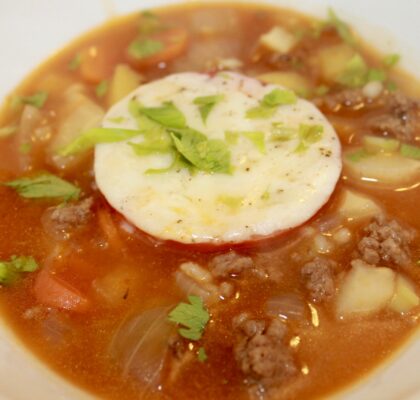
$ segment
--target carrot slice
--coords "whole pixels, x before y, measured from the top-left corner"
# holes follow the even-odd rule
[[[80,54],[81,60],[80,68],[79,69],[81,77],[88,83],[97,84],[104,80],[112,74],[112,66],[109,57],[106,50],[102,47],[96,46],[92,46],[83,50],[82,50]]]
[[[134,53],[128,49],[126,54],[131,65],[137,68],[148,67],[155,65],[160,62],[167,62],[172,60],[182,54],[186,50],[188,42],[188,34],[186,29],[181,27],[171,28],[167,30],[153,34],[142,42],[152,42],[158,44],[157,48],[158,50],[149,55],[142,56]],[[142,39],[137,40],[141,43]]]
[[[37,300],[40,303],[47,306],[77,312],[86,312],[90,307],[90,302],[81,292],[66,282],[54,275],[46,269],[42,269],[37,276],[34,285],[34,293]]]

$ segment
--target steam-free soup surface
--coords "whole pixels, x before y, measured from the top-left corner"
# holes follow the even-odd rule
[[[137,13],[112,22],[74,42],[32,74],[5,102],[0,118],[0,181],[8,184],[0,186],[0,300],[3,314],[25,344],[57,372],[98,396],[110,399],[313,399],[332,394],[367,374],[396,350],[416,327],[419,309],[420,259],[419,241],[420,115],[417,83],[396,70],[398,55],[378,55],[368,49],[332,11],[325,21],[316,21],[290,11],[253,5],[194,5]],[[315,103],[333,125],[342,143],[343,173],[329,201],[309,222],[288,232],[234,246],[185,245],[159,240],[140,231],[107,203],[95,184],[92,149],[67,155],[61,151],[83,133],[101,124],[107,109],[142,84],[181,71],[222,74],[229,69],[283,87]],[[277,131],[277,141],[289,140],[287,126]],[[227,214],[236,207],[228,196]]]

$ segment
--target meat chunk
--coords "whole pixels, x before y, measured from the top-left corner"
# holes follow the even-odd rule
[[[386,110],[384,114],[372,117],[369,123],[371,129],[376,132],[393,136],[402,141],[414,142],[420,130],[420,101],[412,99],[398,92],[387,95],[385,107]]]
[[[374,218],[372,222],[364,229],[365,236],[360,241],[357,246],[362,259],[368,263],[376,265],[382,262],[395,265],[402,266],[409,264],[411,258],[409,246],[416,233],[412,230],[404,228],[395,220],[388,220],[382,215]]]
[[[368,101],[365,97],[361,89],[346,89],[338,92],[333,93],[317,98],[313,100],[315,104],[319,107],[324,108],[330,112],[336,112],[343,108],[347,108],[358,107]]]
[[[335,265],[332,261],[325,258],[318,257],[302,266],[301,274],[305,282],[306,287],[312,300],[315,302],[320,303],[330,298],[334,294],[335,288],[333,270]]]
[[[45,230],[54,236],[64,235],[70,231],[79,227],[87,222],[91,215],[91,208],[93,204],[93,198],[88,198],[79,202],[56,206],[47,209],[42,218],[42,222]]]
[[[285,343],[285,337],[287,329],[285,324],[278,320],[272,320],[268,325],[263,321],[255,320],[244,318],[239,327],[241,335],[239,340],[234,349],[234,355],[239,367],[249,383],[258,383],[267,386],[277,385],[297,372],[297,368],[292,354],[290,349]]]
[[[219,255],[215,257],[209,262],[209,267],[214,277],[218,277],[225,278],[232,276],[236,276],[240,274],[244,271],[253,268],[254,264],[252,258],[246,256],[242,256],[233,251],[227,252],[229,253]]]

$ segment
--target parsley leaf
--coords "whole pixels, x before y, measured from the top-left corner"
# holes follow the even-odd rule
[[[38,265],[34,258],[30,256],[12,256],[10,261],[0,261],[0,284],[7,286],[13,284],[19,277],[20,273],[25,272],[32,272],[38,269]]]
[[[58,154],[65,157],[86,151],[93,147],[97,144],[123,141],[142,134],[142,132],[137,130],[133,130],[114,128],[93,128],[83,133],[70,143],[59,151]]]
[[[207,359],[208,358],[204,347],[200,347],[198,351],[197,357],[200,362],[204,363]]]
[[[186,128],[181,130],[171,130],[171,134],[176,148],[182,156],[198,169],[203,171],[217,173],[231,173],[231,168],[230,159],[231,155],[226,143],[224,141],[215,139],[209,139],[203,134],[190,128]]]
[[[107,92],[109,87],[109,83],[108,80],[102,80],[95,88],[95,93],[98,98],[101,98],[105,96]]]
[[[44,91],[40,91],[30,96],[14,96],[12,99],[12,107],[16,107],[22,104],[32,105],[33,106],[37,108],[42,108],[47,100],[48,96],[48,93]]]
[[[204,330],[210,318],[209,312],[205,309],[202,299],[200,297],[192,295],[188,297],[190,304],[181,302],[169,313],[168,320],[181,326],[178,330],[179,334],[183,337],[195,341],[201,339]]]
[[[80,188],[54,175],[47,173],[45,173],[32,178],[26,177],[5,183],[3,184],[14,189],[18,192],[19,195],[25,198],[60,198],[66,200],[78,200],[80,193]]]
[[[128,51],[131,56],[136,59],[143,59],[159,53],[164,47],[163,43],[160,41],[149,39],[136,39],[128,46]]]
[[[334,12],[332,8],[328,8],[328,16],[327,25],[332,26],[335,28],[338,34],[342,40],[346,43],[350,45],[355,45],[356,43],[355,39],[350,29],[346,23],[339,19],[335,12]]]
[[[209,114],[216,104],[218,104],[225,97],[222,95],[209,95],[211,96],[206,96],[198,97],[194,99],[193,104],[198,105],[200,114],[203,121],[205,123]]]

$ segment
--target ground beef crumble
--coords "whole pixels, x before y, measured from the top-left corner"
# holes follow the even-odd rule
[[[76,203],[70,203],[62,206],[58,206],[54,207],[51,211],[50,217],[53,222],[57,224],[58,229],[66,230],[72,227],[76,227],[88,221],[90,217],[91,213],[91,208],[93,204],[93,198],[88,198]]]
[[[305,283],[305,285],[312,300],[317,303],[320,303],[332,297],[335,291],[334,275],[333,271],[335,267],[335,262],[325,258],[317,257],[304,265],[301,270],[301,274]]]
[[[239,255],[233,251],[227,252],[229,253],[219,255],[215,257],[211,260],[209,264],[209,268],[213,276],[220,278],[225,278],[233,276],[237,276],[246,270],[252,269],[254,265],[252,258],[245,256]]]
[[[297,371],[297,367],[294,360],[292,352],[285,342],[285,337],[287,332],[287,328],[285,324],[279,320],[275,319],[268,323],[264,321],[260,320],[249,319],[246,314],[242,314],[234,319],[234,327],[239,331],[239,339],[234,348],[234,355],[240,369],[245,376],[248,383],[255,384],[259,383],[265,386],[274,386],[282,382],[287,378],[293,376]]]
[[[385,216],[381,215],[374,218],[370,224],[364,228],[364,232],[365,236],[361,239],[357,246],[361,258],[367,263],[377,265],[382,263],[400,266],[404,266],[410,263],[411,257],[409,245],[415,236],[414,230],[408,229],[403,227],[395,220],[388,220]]]

